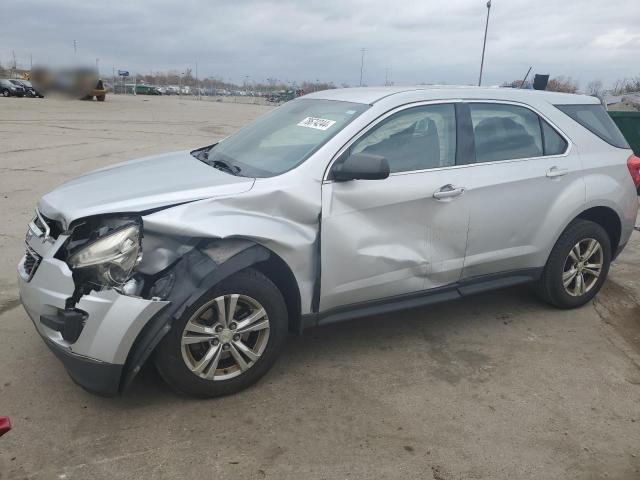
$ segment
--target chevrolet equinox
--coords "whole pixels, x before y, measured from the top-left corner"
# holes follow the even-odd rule
[[[501,88],[388,88],[331,89],[290,101],[216,144],[122,163],[73,179],[40,198],[26,237],[26,253],[17,266],[21,300],[38,333],[79,385],[93,392],[113,396],[128,386],[147,359],[152,359],[163,379],[176,391],[202,397],[230,394],[253,384],[274,364],[288,331],[299,332],[308,327],[445,301],[519,283],[534,282],[542,299],[559,308],[577,308],[594,298],[605,280],[611,263],[628,242],[637,215],[640,162],[596,98],[586,96]]]

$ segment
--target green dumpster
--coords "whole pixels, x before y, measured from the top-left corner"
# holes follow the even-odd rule
[[[609,111],[608,113],[617,125],[631,147],[636,156],[640,156],[640,112],[628,111]]]

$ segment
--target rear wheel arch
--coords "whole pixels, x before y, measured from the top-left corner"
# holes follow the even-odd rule
[[[612,255],[614,255],[619,246],[622,229],[622,224],[619,216],[612,208],[603,206],[597,206],[588,209],[579,214],[576,218],[587,220],[591,221],[601,226],[606,232],[610,240]]]

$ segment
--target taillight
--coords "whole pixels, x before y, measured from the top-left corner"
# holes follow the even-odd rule
[[[636,188],[640,188],[640,158],[634,155],[632,155],[628,158],[627,165],[633,181],[636,187]]]

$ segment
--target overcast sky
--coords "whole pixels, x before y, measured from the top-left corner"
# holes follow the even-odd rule
[[[361,48],[365,47],[364,82],[370,85],[383,85],[387,68],[394,84],[436,83],[469,84],[477,82],[486,14],[486,0],[304,0],[166,1],[18,0],[2,2],[0,25],[0,61],[5,67],[11,63],[13,49],[19,66],[28,67],[31,53],[34,63],[57,63],[73,61],[73,39],[77,40],[77,58],[92,63],[99,57],[102,76],[110,76],[113,66],[135,72],[181,70],[198,62],[200,76],[215,75],[241,83],[248,74],[251,81],[262,81],[269,76],[291,81],[316,80],[357,85],[359,81]],[[485,84],[496,84],[522,77],[531,64],[534,72],[574,77],[583,87],[593,78],[606,82],[640,74],[640,0],[492,0],[485,66]]]

